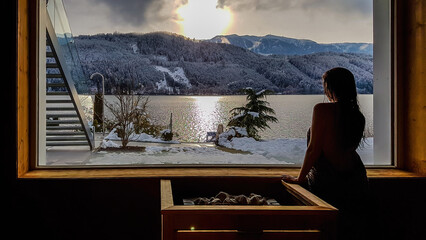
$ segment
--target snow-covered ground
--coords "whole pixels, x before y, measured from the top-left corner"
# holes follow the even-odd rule
[[[151,135],[144,133],[138,134],[134,133],[130,135],[129,140],[135,142],[146,142],[163,143],[167,143],[172,144],[172,143],[176,144],[179,143],[179,142],[175,140],[169,141],[165,141],[160,138],[155,137]],[[121,141],[121,138],[117,136],[116,129],[114,129],[103,139],[106,140],[103,144],[107,144],[109,143],[105,143],[110,140],[115,141]],[[120,147],[120,145],[115,146],[113,145],[112,145],[108,147]]]
[[[258,141],[247,136],[247,132],[244,128],[234,127],[219,135],[219,139],[218,144],[226,148],[249,152],[253,154],[261,155],[269,159],[274,159],[283,162],[288,162],[296,164],[301,164],[304,158],[307,146],[307,139],[296,138],[274,139],[270,140]],[[366,138],[361,147],[357,151],[365,164],[372,164],[373,154],[373,138]],[[238,133],[241,137],[234,137]]]
[[[234,138],[230,141],[222,142],[222,145],[228,148],[249,152],[253,154],[257,154],[269,159],[273,159],[277,160],[281,162],[288,162],[296,164],[301,164],[304,158],[307,146],[306,139],[293,138],[285,139],[277,139],[262,141],[256,141],[255,139],[246,137],[240,138]],[[362,146],[357,151],[364,163],[368,164],[372,164],[373,150],[373,138],[367,138]]]
[[[92,152],[82,149],[59,147],[50,148],[47,152],[47,165],[139,165],[162,165],[166,164],[191,165],[197,164],[214,165],[223,164],[230,165],[287,165],[300,166],[304,159],[306,148],[306,139],[300,138],[286,138],[256,141],[255,139],[247,137],[247,132],[242,128],[235,127],[233,131],[228,131],[220,135],[219,142],[221,146],[217,146],[213,143],[181,143],[177,141],[165,141],[159,138],[144,133],[140,134],[133,134],[130,138],[129,146],[137,146],[144,147],[139,151],[135,150],[127,151],[120,150],[121,142],[119,138],[114,130],[104,137],[96,135],[96,144],[100,148],[96,151]],[[367,138],[358,152],[365,165],[373,165],[373,138]],[[235,136],[237,132],[241,137],[234,137],[228,141],[230,135]],[[108,149],[116,148],[112,151]]]
[[[160,139],[144,133],[140,134],[132,134],[130,138],[131,142],[130,146],[145,146],[145,151],[108,151],[108,148],[118,148],[121,146],[120,139],[114,129],[104,138],[100,145],[100,150],[89,159],[88,165],[105,165],[128,164],[295,164],[290,160],[295,160],[301,154],[299,149],[298,154],[293,154],[293,158],[287,158],[291,161],[285,161],[286,158],[276,158],[272,155],[267,154],[269,149],[264,149],[267,151],[252,151],[246,148],[242,151],[237,151],[243,149],[219,147],[212,143],[189,143],[181,144],[177,141],[164,141]],[[274,144],[278,143],[270,142]],[[262,144],[265,146],[268,144]]]
[[[146,146],[145,151],[137,152],[111,152],[103,150],[100,151],[89,160],[88,165],[106,165],[129,164],[153,164],[157,165],[166,164],[207,164],[211,165],[220,164],[291,164],[293,163],[281,161],[273,158],[268,158],[260,154],[255,153],[231,152],[223,150],[213,145],[201,144],[184,144],[180,146],[173,145],[169,146]]]
[[[287,164],[296,165],[301,165],[303,161],[306,149],[306,139],[278,139],[259,141],[246,137],[235,138],[219,147],[211,143],[195,143],[165,144],[160,141],[146,141],[132,142],[131,144],[145,147],[145,151],[109,151],[102,149],[95,154],[85,163],[91,165],[150,164],[156,165],[169,164],[206,164],[210,165],[221,164],[233,164],[237,165],[248,164],[285,165]],[[373,138],[367,138],[363,147],[357,150],[366,165],[373,164],[372,159],[373,155]],[[112,140],[104,140],[102,144],[106,147],[118,147],[120,142],[116,139]]]
[[[302,163],[306,149],[306,139],[279,139],[260,141],[256,141],[255,139],[246,137],[242,137],[240,138],[233,138],[232,141],[228,141],[222,146],[229,148],[242,151],[246,151],[251,153],[261,155],[266,158],[271,159],[275,159],[282,162],[283,161],[293,163]]]

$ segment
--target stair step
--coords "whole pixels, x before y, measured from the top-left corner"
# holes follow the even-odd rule
[[[82,131],[47,131],[46,134],[46,136],[73,136],[84,135],[86,134]]]
[[[46,146],[82,146],[89,145],[87,141],[83,142],[46,142]]]
[[[46,103],[72,103],[72,100],[70,99],[50,99],[46,100]]]
[[[57,63],[46,63],[46,68],[58,68],[59,67]]]
[[[46,74],[46,78],[63,78],[62,74]]]
[[[73,107],[48,107],[47,106],[46,111],[75,111],[75,108]]]
[[[47,136],[46,141],[83,141],[87,140],[85,136],[81,137],[73,137],[67,136],[69,137],[48,137]]]
[[[83,130],[82,126],[80,125],[76,126],[46,126],[46,130]]]
[[[46,57],[50,57],[51,58],[55,57],[53,53],[54,52],[46,52]]]
[[[49,87],[66,87],[65,83],[61,82],[63,83],[47,83],[46,86]]]
[[[47,114],[46,117],[46,118],[50,119],[48,118],[76,118],[79,116],[76,114]]]
[[[46,122],[48,125],[59,124],[80,124],[80,120],[51,120],[47,119]]]
[[[49,91],[45,93],[48,95],[63,95],[61,96],[65,95],[67,96],[70,94],[67,92],[60,91],[62,92],[56,91]]]

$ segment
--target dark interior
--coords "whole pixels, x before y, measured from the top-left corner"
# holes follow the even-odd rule
[[[96,179],[17,179],[17,142],[16,87],[17,54],[16,41],[17,24],[16,1],[4,1],[4,9],[6,13],[3,36],[5,42],[2,87],[2,135],[6,137],[1,146],[2,154],[0,162],[1,216],[1,239],[28,239],[118,239],[148,239],[157,240],[161,239],[160,195],[160,178],[127,178],[116,179],[112,178]],[[403,240],[408,239],[418,240],[426,238],[425,226],[426,206],[426,178],[388,178],[370,178],[371,196],[369,218],[364,220],[369,227],[369,239]],[[409,3],[414,7],[415,1],[404,1],[403,6],[399,9],[402,13],[398,24],[404,26],[413,26],[410,17],[414,15]],[[240,187],[246,191],[258,190],[250,187],[247,179],[232,179],[241,182]],[[402,39],[399,43],[405,52],[411,45],[409,41]],[[409,27],[404,27],[399,36],[407,36],[413,30]],[[230,178],[217,178],[224,188],[229,184]],[[179,181],[188,181],[184,178],[175,178],[178,189]],[[405,64],[408,60],[406,55],[399,60]],[[219,189],[209,189],[213,194]],[[251,183],[256,182],[258,178],[252,178]],[[418,159],[419,164],[425,159]],[[424,118],[416,121],[425,121]]]
[[[216,196],[221,191],[225,192],[231,195],[238,195],[242,194],[248,196],[252,193],[258,194],[263,197],[275,199],[281,205],[303,205],[296,198],[287,191],[280,181],[280,179],[274,178],[242,178],[228,177],[226,178],[191,178],[173,179],[172,184],[173,199],[175,205],[183,205],[183,199],[187,199],[201,197],[206,197],[208,198]]]

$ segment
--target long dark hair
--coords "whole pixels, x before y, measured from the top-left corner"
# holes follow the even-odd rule
[[[339,122],[342,130],[341,141],[345,148],[356,148],[360,145],[361,141],[364,137],[365,118],[360,109],[358,100],[354,75],[347,69],[339,67],[326,71],[323,75],[323,81],[324,91],[327,97],[341,105],[341,109],[339,118]]]

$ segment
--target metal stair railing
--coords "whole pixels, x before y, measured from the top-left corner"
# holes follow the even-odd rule
[[[59,69],[60,74],[66,88],[70,97],[70,101],[73,105],[84,132],[89,146],[92,151],[94,148],[94,137],[87,121],[79,99],[77,91],[71,74],[66,66],[66,62],[61,50],[54,28],[50,19],[49,15],[47,13],[46,21],[47,41],[50,41],[51,49],[53,56],[57,62],[55,67]],[[55,127],[50,127],[51,129],[55,129]],[[56,129],[60,129],[60,127],[56,127]],[[51,102],[55,102],[52,99]],[[63,127],[64,129],[68,127]],[[71,126],[67,128],[72,128]],[[66,143],[63,144],[66,145]]]

